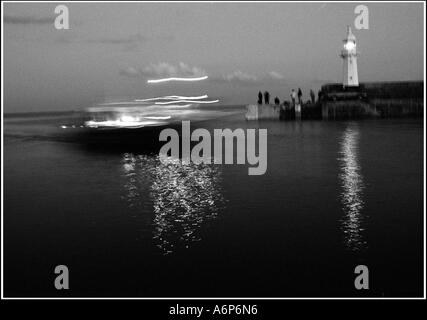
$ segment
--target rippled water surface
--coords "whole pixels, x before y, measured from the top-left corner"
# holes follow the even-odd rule
[[[22,296],[201,296],[413,296],[422,294],[423,184],[423,125],[421,120],[370,120],[354,122],[246,122],[241,114],[227,115],[197,124],[210,130],[217,128],[266,128],[268,132],[268,166],[265,176],[248,176],[248,165],[183,164],[178,161],[161,162],[153,148],[133,148],[124,143],[118,148],[107,140],[101,149],[85,142],[77,119],[68,114],[51,116],[7,117],[4,124],[5,295]],[[70,268],[70,291],[58,293],[53,287],[53,268],[63,263]],[[359,292],[354,289],[354,267],[362,263],[369,267],[371,279],[369,292]],[[151,142],[154,136],[142,131],[133,141]]]

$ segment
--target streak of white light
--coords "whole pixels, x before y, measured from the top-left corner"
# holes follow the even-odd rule
[[[155,108],[159,107],[157,106],[153,104],[154,105],[144,105],[146,106],[138,105],[126,107],[110,107],[106,106],[102,107],[91,107],[86,110],[89,112],[127,112],[146,111]]]
[[[124,105],[133,104],[137,104],[136,99],[135,101],[131,101],[127,102],[125,101],[119,102],[115,102],[101,103],[97,105],[101,106],[116,105]]]
[[[206,104],[210,104],[219,102],[219,100],[204,101],[184,100],[176,100],[178,101],[161,102],[157,102],[154,104],[159,105],[167,105],[175,103],[183,103],[181,102],[189,103]]]
[[[168,105],[169,108],[175,108],[173,107],[182,108],[186,108],[191,106],[192,105],[190,102],[189,104],[181,105]],[[155,104],[158,106],[159,106],[159,104]],[[179,101],[175,101],[175,103],[177,102]]]
[[[87,127],[96,128],[100,127],[121,128],[138,128],[150,125],[160,124],[159,122],[155,121],[129,121],[111,120],[108,120],[104,121],[86,121],[85,124]]]
[[[183,100],[181,99],[188,100],[196,100],[208,98],[208,95],[196,96],[193,97],[189,96],[183,96],[171,95],[173,96],[168,96],[152,98],[144,99],[135,99],[134,101],[138,102],[142,102],[160,100]]]
[[[174,77],[159,79],[147,80],[147,83],[159,83],[171,81],[199,81],[204,80],[208,78],[208,76],[202,76],[202,77],[184,78]]]
[[[146,118],[144,119],[155,120],[166,120],[171,118],[171,116],[147,116],[143,118]]]

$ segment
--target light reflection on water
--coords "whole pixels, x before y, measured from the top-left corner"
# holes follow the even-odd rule
[[[340,198],[343,210],[345,215],[341,221],[341,228],[344,234],[344,241],[347,248],[352,251],[362,251],[367,248],[367,243],[363,236],[364,228],[364,219],[367,219],[362,213],[364,206],[363,196],[364,184],[364,180],[358,158],[359,138],[360,132],[357,124],[349,124],[344,133],[340,145],[339,157],[340,169],[339,177],[341,184],[341,191]]]
[[[220,167],[213,165],[189,163],[184,165],[178,160],[171,160],[166,163],[162,163],[157,156],[137,155],[124,153],[122,160],[123,175],[125,179],[124,188],[126,192],[125,200],[129,203],[129,207],[135,207],[141,210],[141,214],[154,211],[154,216],[152,221],[153,229],[153,239],[157,247],[165,254],[171,253],[179,249],[187,248],[193,243],[201,240],[200,229],[207,221],[214,219],[225,202],[220,187],[221,176]],[[149,194],[149,200],[150,210],[146,210],[147,200],[142,198],[144,194]]]

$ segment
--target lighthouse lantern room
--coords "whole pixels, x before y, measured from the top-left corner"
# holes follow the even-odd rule
[[[343,40],[344,44],[343,48],[341,52],[341,56],[343,59],[343,87],[355,87],[359,86],[357,64],[357,60],[356,39],[352,32],[350,26],[347,26],[347,34],[346,39]]]

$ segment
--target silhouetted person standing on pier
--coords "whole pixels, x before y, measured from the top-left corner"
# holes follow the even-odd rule
[[[264,94],[264,98],[265,104],[269,104],[269,101],[270,95],[268,91],[265,91]]]
[[[261,90],[258,94],[258,104],[262,104],[262,100],[263,96],[261,92]]]
[[[315,94],[313,90],[311,88],[310,91],[310,95],[312,104],[315,104]]]
[[[318,101],[319,103],[322,99],[323,94],[321,90],[319,90],[318,93]]]
[[[299,104],[302,104],[302,93],[301,88],[298,88],[298,100]]]
[[[294,89],[292,89],[291,92],[290,97],[291,95],[292,103],[292,107],[295,107],[296,97],[296,93]]]

